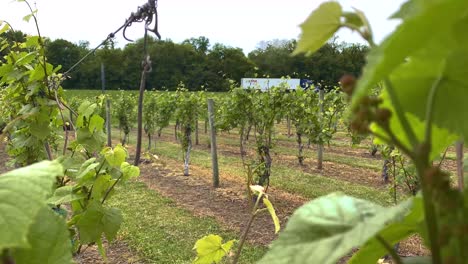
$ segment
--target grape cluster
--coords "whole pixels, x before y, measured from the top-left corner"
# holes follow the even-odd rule
[[[383,128],[389,128],[389,121],[392,113],[389,109],[381,107],[382,99],[376,96],[368,95],[361,98],[358,104],[355,105],[352,109],[352,114],[351,121],[350,125],[351,129],[359,134],[366,134],[370,133],[369,126],[373,121]],[[340,82],[341,88],[347,95],[351,97],[355,89],[356,83],[356,79],[353,75],[346,74],[341,77]]]

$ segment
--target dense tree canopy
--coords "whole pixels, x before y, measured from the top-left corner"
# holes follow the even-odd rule
[[[327,85],[336,85],[339,79],[345,72],[358,76],[365,61],[365,57],[368,47],[356,44],[339,43],[335,40],[328,43],[312,56],[290,56],[296,45],[296,40],[281,40],[263,41],[259,43],[258,47],[246,56],[242,49],[228,46],[219,43],[211,44],[208,38],[204,37],[186,39],[181,43],[175,43],[170,40],[157,40],[149,38],[147,47],[152,63],[152,70],[148,75],[148,89],[169,90],[175,90],[179,83],[183,82],[189,90],[228,91],[232,82],[239,84],[241,79],[245,77],[264,77],[279,78],[285,76],[308,79]],[[101,89],[100,68],[102,63],[106,67],[106,89],[138,89],[145,41],[141,39],[127,45],[123,48],[116,48],[113,42],[108,43],[97,51],[71,72],[69,77],[64,83],[64,88],[85,89]],[[46,40],[46,54],[50,62],[55,65],[62,65],[62,72],[66,71],[91,49],[88,42],[84,41],[76,44],[63,39]],[[24,33],[11,31],[7,36],[11,41],[17,41],[24,37]]]
[[[292,78],[303,78],[308,79],[328,85],[335,85],[343,74],[348,73],[356,76],[360,76],[360,71],[365,62],[365,55],[369,47],[363,45],[343,43],[339,44],[333,41],[326,44],[311,56],[300,55],[294,56],[290,55],[296,46],[296,40],[286,41],[282,41],[276,40],[268,42],[262,42],[259,48],[248,54],[249,58],[258,68],[259,76],[265,75],[273,78],[283,76],[289,76]]]

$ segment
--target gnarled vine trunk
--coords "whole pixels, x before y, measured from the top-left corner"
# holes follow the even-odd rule
[[[189,167],[190,153],[192,146],[191,134],[192,130],[190,125],[186,125],[184,131],[184,138],[183,140],[185,141],[183,145],[184,145],[185,149],[184,162],[184,176],[189,176]]]
[[[303,152],[304,144],[302,142],[302,134],[298,132],[296,133],[297,137],[298,149],[298,161],[300,165],[304,165],[303,163],[304,159]]]
[[[242,160],[244,161],[246,155],[245,146],[245,140],[244,133],[245,129],[246,128],[242,127],[240,129],[239,141],[240,139],[240,152]]]
[[[177,140],[178,139],[178,135],[177,135],[179,123],[177,120],[176,123],[174,127],[174,132],[175,140]]]
[[[249,138],[252,127],[252,124],[249,124],[246,134],[245,139],[246,140],[250,139]]]
[[[195,126],[195,145],[199,145],[199,129],[198,120],[198,116],[196,117]]]
[[[264,168],[259,178],[258,185],[265,186],[266,188],[269,184],[269,178],[271,174],[271,169],[272,159],[269,152],[270,148],[266,146],[261,146],[258,148],[258,152],[260,157],[260,162],[264,164]]]
[[[151,150],[152,144],[152,135],[148,133],[147,135],[148,139],[148,151]]]

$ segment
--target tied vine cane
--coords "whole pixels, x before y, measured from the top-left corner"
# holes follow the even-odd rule
[[[148,37],[148,31],[155,33],[159,40],[161,37],[157,28],[158,24],[157,9],[156,0],[149,0],[148,3],[143,6],[143,8],[138,10],[137,15],[141,15],[143,18],[139,21],[146,20],[145,24],[144,47],[144,57],[142,63],[142,69],[140,87],[139,93],[138,110],[138,115],[137,119],[138,125],[137,138],[137,142],[134,165],[137,166],[140,161],[141,148],[143,128],[142,122],[143,102],[144,92],[146,88],[146,79],[147,73],[151,72],[152,68],[151,66],[151,62],[147,47]],[[153,19],[153,15],[155,20],[155,25],[153,29],[150,28]],[[128,40],[125,36],[125,28],[124,31],[124,37]]]
[[[131,26],[135,22],[140,22],[145,21],[145,40],[147,31],[153,32],[157,37],[158,39],[162,39],[158,31],[157,0],[148,0],[148,2],[142,6],[138,7],[137,12],[132,12],[128,19],[126,19],[125,23],[116,30],[108,35],[106,39],[104,40],[92,50],[90,51],[64,73],[64,76],[69,76],[69,73],[79,65],[89,56],[95,53],[97,49],[104,45],[109,41],[115,37],[115,35],[123,29],[123,37],[128,41],[132,42],[134,41],[126,37],[126,32],[127,28]],[[154,26],[151,30],[150,26],[152,23],[154,19]],[[146,39],[145,42],[146,45]]]
[[[128,19],[126,19],[125,23],[116,30],[108,35],[106,39],[84,56],[63,74],[65,78],[69,77],[69,73],[84,61],[89,56],[95,53],[96,50],[114,38],[116,34],[123,29],[123,37],[128,41],[132,42],[134,41],[126,37],[126,29],[136,22],[145,22],[144,47],[144,54],[142,62],[142,69],[139,93],[138,110],[138,128],[137,143],[135,159],[135,165],[139,164],[141,150],[142,132],[142,118],[143,98],[146,87],[146,74],[152,71],[151,62],[147,47],[148,39],[148,31],[154,33],[158,39],[161,39],[158,28],[157,0],[147,0],[149,1],[142,6],[138,7],[137,12],[132,12]],[[150,27],[154,20],[154,28]]]

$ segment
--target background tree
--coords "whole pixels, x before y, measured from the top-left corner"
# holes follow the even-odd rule
[[[176,43],[169,39],[160,41],[149,36],[147,46],[152,62],[152,70],[147,77],[148,89],[165,90],[175,91],[180,82],[184,82],[189,91],[203,90],[210,91],[228,91],[232,81],[238,85],[243,77],[269,77],[276,78],[285,77],[309,79],[330,87],[335,86],[342,75],[348,73],[356,76],[360,76],[360,70],[365,62],[365,55],[368,50],[367,46],[356,44],[338,43],[336,39],[330,41],[311,56],[300,55],[292,57],[290,55],[297,45],[295,39],[263,41],[259,43],[258,47],[246,56],[240,48],[227,46],[219,43],[211,44],[208,38],[201,36],[200,37],[187,39],[180,43]],[[64,88],[71,89],[101,89],[100,64],[105,63],[108,89],[114,89],[137,90],[139,82],[144,45],[143,38],[128,44],[123,48],[116,48],[112,41],[95,52],[94,56],[89,57],[78,67],[71,72],[69,79],[64,82]],[[62,72],[68,70],[73,64],[90,51],[89,42],[83,41],[77,44],[61,39],[47,42],[47,55],[52,63],[62,66]],[[10,37],[12,40],[21,38],[21,33]]]

